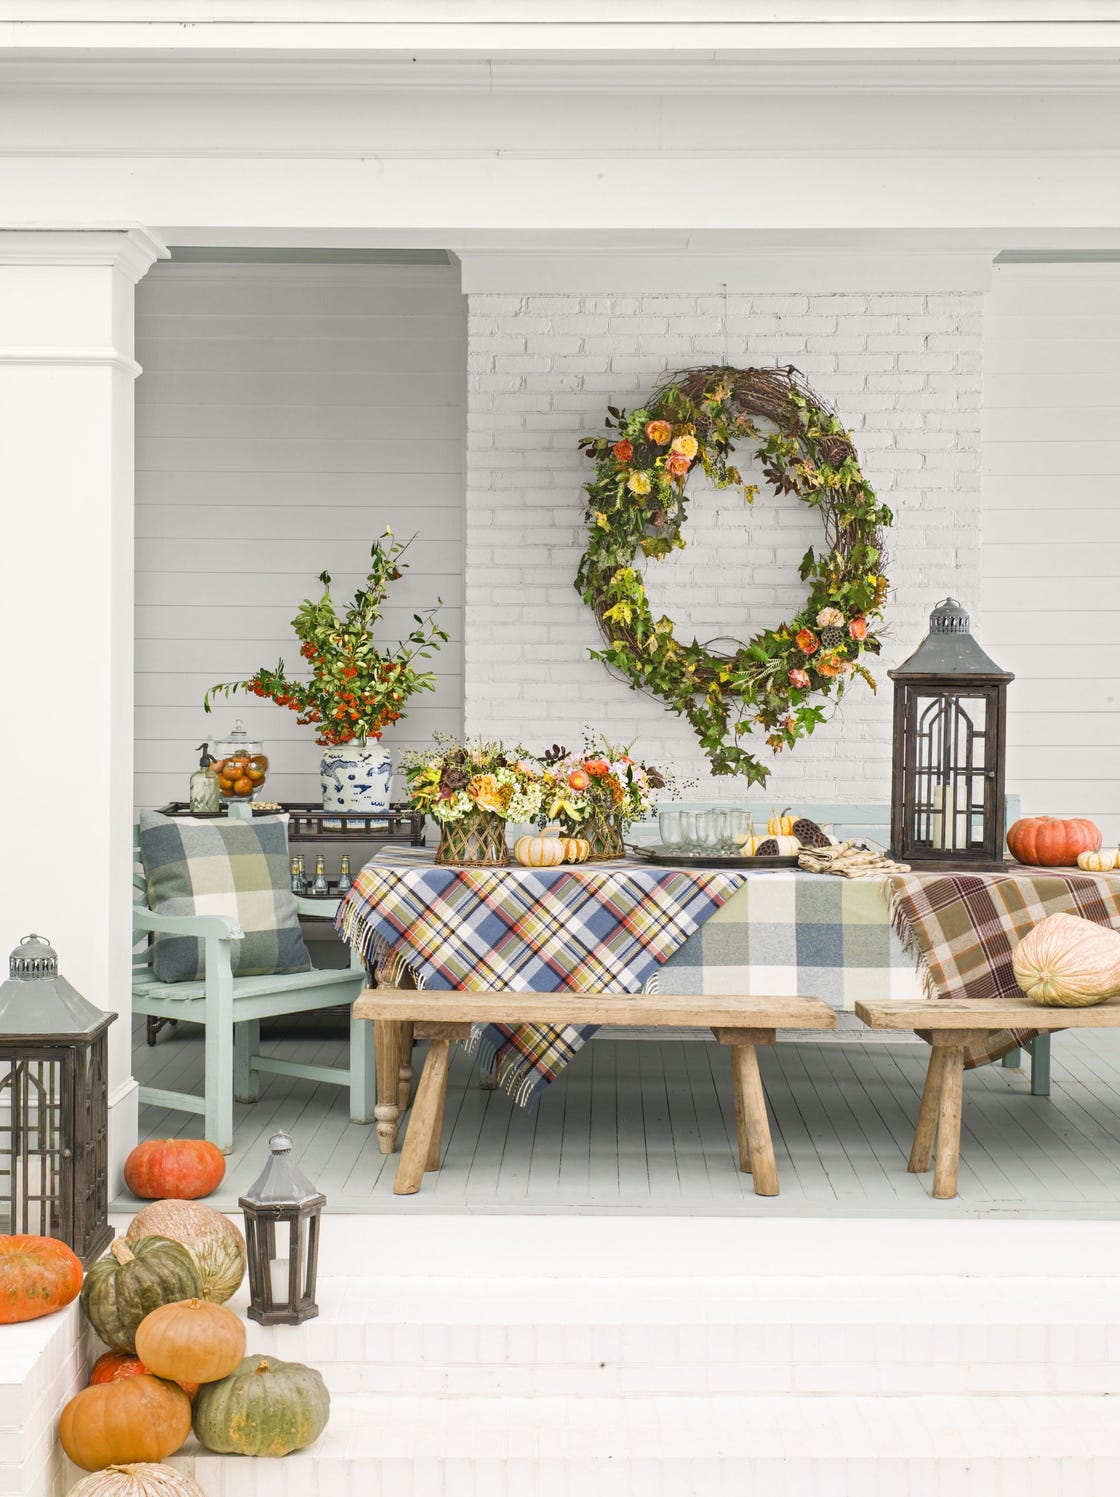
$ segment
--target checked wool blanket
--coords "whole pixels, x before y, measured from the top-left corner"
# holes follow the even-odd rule
[[[686,870],[616,862],[608,867],[461,869],[433,866],[431,851],[394,848],[363,867],[337,914],[336,927],[375,973],[395,957],[408,966],[418,985],[427,989],[485,990],[497,986],[523,991],[644,991],[665,962],[749,876],[736,871]],[[487,1026],[477,1028],[471,1043],[502,1088],[525,1107],[553,1080],[595,1031],[595,1026]]]
[[[1120,930],[1120,877],[1074,871],[1016,868],[1006,873],[892,875],[889,880],[892,922],[906,949],[915,953],[927,996],[937,999],[1023,998],[1012,969],[1013,948],[1042,918],[1055,913],[1068,913]],[[974,1064],[988,1062],[1015,1045],[1028,1042],[1036,1033],[1006,1031],[969,1059]]]

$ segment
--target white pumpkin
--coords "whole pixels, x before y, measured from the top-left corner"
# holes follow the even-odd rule
[[[1045,918],[1028,933],[1013,951],[1013,969],[1017,981],[1027,996],[1041,1005],[1055,1007],[1077,1007],[1097,1004],[1120,992],[1120,932],[1075,915],[1056,913]]]
[[[163,1464],[143,1462],[123,1465],[114,1465],[86,1476],[70,1489],[67,1497],[206,1497],[203,1489],[189,1476]]]
[[[535,836],[527,835],[518,839],[514,847],[514,854],[518,862],[524,866],[537,868],[559,866],[564,860],[566,852],[565,840],[554,836]]]
[[[1120,849],[1111,851],[1097,850],[1084,851],[1078,854],[1077,865],[1080,870],[1098,873],[1112,871],[1116,869],[1120,860]]]

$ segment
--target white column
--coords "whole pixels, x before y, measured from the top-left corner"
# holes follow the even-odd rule
[[[58,950],[61,973],[91,1002],[122,1015],[110,1031],[110,1192],[120,1187],[120,1165],[136,1137],[136,1087],[130,1072],[130,921],[133,725],[134,420],[134,286],[165,248],[144,229],[116,231],[0,231],[0,575],[3,587],[4,699],[0,714],[0,960],[30,931],[46,935]]]

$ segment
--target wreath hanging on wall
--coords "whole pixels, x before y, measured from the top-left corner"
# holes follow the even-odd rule
[[[655,695],[692,725],[715,775],[741,774],[751,783],[763,784],[771,771],[739,742],[759,730],[773,751],[792,746],[825,719],[820,698],[839,697],[855,675],[876,686],[861,657],[881,651],[877,631],[887,594],[882,538],[893,517],[861,473],[850,435],[794,369],[704,367],[673,374],[642,407],[629,413],[612,406],[605,424],[614,436],[585,438],[579,444],[595,465],[595,477],[586,485],[588,541],[574,584],[596,615],[605,648],[590,653],[629,680],[631,687]],[[761,631],[729,654],[677,636],[672,618],[652,616],[640,558],[663,558],[684,544],[688,476],[699,466],[717,488],[738,487],[749,504],[758,492],[730,461],[735,441],[754,440],[765,478],[777,493],[793,496],[820,512],[825,546],[808,549],[799,566],[809,594],[794,618]]]

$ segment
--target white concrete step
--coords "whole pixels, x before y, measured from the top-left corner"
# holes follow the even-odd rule
[[[170,1463],[194,1475],[210,1497],[480,1497],[777,1497],[993,1497],[1104,1497],[1120,1478],[1120,1409],[1098,1398],[831,1398],[754,1397],[477,1400],[392,1398],[336,1401],[331,1426],[314,1448],[277,1461],[218,1458],[188,1446]]]

